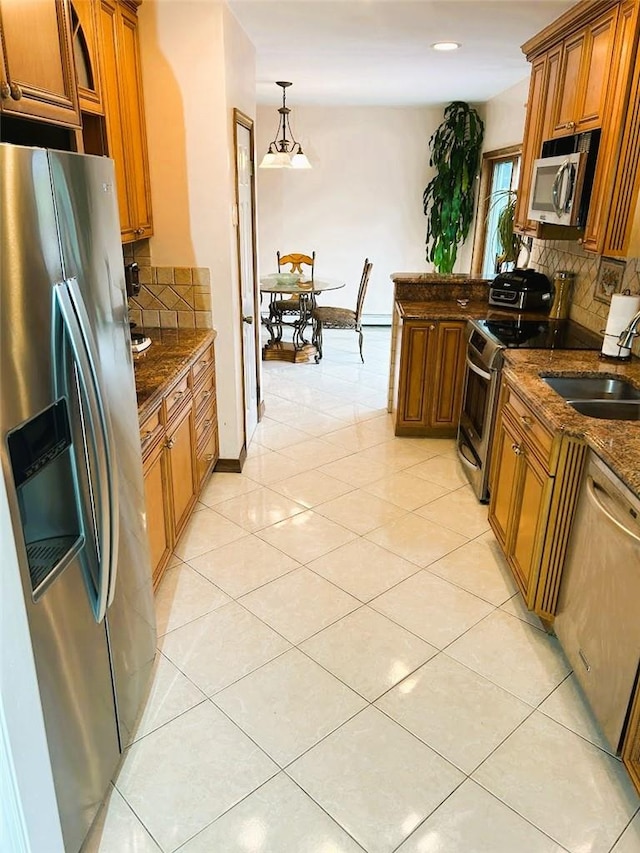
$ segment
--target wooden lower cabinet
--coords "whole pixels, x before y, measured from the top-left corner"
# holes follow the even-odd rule
[[[172,540],[171,525],[168,508],[165,496],[168,492],[169,486],[166,452],[163,443],[158,443],[145,459],[143,469],[145,501],[145,514],[154,587],[156,586],[171,553]]]
[[[166,447],[170,477],[170,506],[174,537],[178,537],[184,528],[196,499],[198,488],[195,466],[194,439],[194,417],[192,405],[187,403],[167,430]]]
[[[622,759],[625,766],[637,791],[640,795],[640,683],[636,688],[635,699],[633,703],[631,715],[627,729],[622,749]]]
[[[553,435],[506,381],[502,389],[493,450],[490,489],[489,521],[528,607],[550,624],[554,618],[561,575],[585,454],[585,447],[581,442],[559,434]]]
[[[407,320],[402,324],[395,434],[399,436],[419,436],[450,437],[456,434],[462,399],[466,346],[465,329],[467,324],[463,321]]]
[[[146,416],[140,426],[146,508],[145,512],[154,587],[158,586],[175,545],[189,519],[201,488],[218,458],[218,439],[213,344],[193,361],[188,370],[181,375],[169,386],[155,409]]]

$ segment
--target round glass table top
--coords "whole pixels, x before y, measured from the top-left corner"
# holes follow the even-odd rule
[[[272,274],[260,278],[260,292],[295,294],[314,293],[338,289],[345,286],[345,282],[336,279],[318,278],[306,281],[304,279],[295,283],[284,283],[277,280],[279,274]]]

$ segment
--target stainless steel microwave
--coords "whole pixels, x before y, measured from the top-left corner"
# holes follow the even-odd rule
[[[528,217],[530,220],[559,225],[576,226],[582,225],[580,213],[587,155],[584,151],[564,155],[540,158],[534,162]]]

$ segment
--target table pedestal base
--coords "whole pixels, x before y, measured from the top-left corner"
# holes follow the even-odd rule
[[[276,342],[265,344],[262,349],[262,360],[279,360],[294,363],[302,363],[314,360],[317,354],[317,348],[311,344],[306,344],[301,347],[295,347],[292,342],[276,341]]]

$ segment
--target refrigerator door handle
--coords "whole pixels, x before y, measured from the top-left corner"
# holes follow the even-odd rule
[[[97,369],[97,355],[85,308],[75,280],[69,280],[55,286],[54,291],[56,302],[73,355],[81,388],[86,401],[87,427],[95,455],[97,483],[93,483],[97,497],[97,522],[99,557],[99,568],[97,598],[93,608],[96,621],[101,623],[112,598],[116,572],[112,570],[117,552],[118,523],[117,498],[109,420],[103,405]]]
[[[119,513],[117,473],[115,458],[113,431],[109,414],[104,404],[106,397],[102,389],[97,367],[99,358],[90,322],[81,291],[75,278],[69,278],[67,283],[89,358],[95,383],[103,432],[107,462],[107,472],[106,487],[108,491],[109,522],[108,529],[110,539],[106,609],[112,604],[115,595],[119,534]]]

